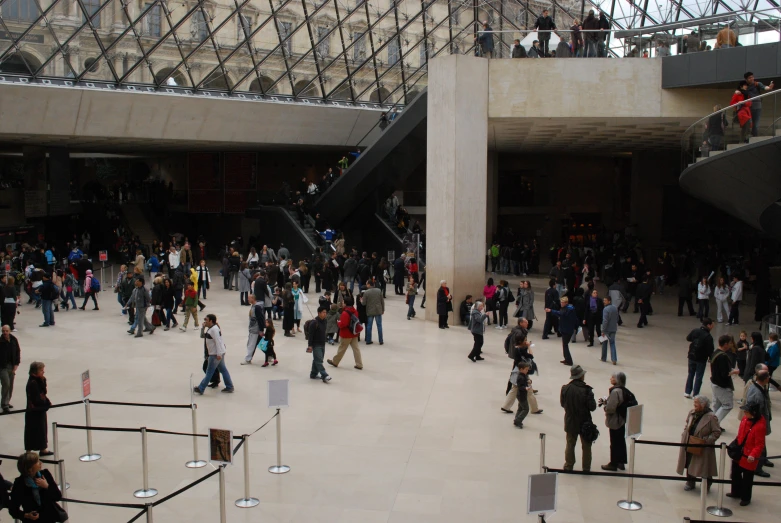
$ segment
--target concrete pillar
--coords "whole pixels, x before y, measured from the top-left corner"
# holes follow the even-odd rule
[[[483,286],[486,243],[488,78],[488,59],[459,55],[451,55],[434,59],[429,64],[428,82],[429,102],[427,122],[427,265],[426,270],[427,292],[431,294],[426,311],[426,320],[437,320],[436,293],[442,280],[446,280],[452,294],[454,314],[450,315],[451,324],[457,321],[458,307],[466,294],[480,295]]]
[[[498,231],[498,216],[499,204],[498,200],[499,190],[499,181],[498,154],[494,151],[487,154],[487,206],[486,229],[486,236],[487,242],[491,241]]]
[[[677,184],[677,176],[680,171],[680,160],[677,154],[669,153],[649,152],[633,152],[632,157],[631,191],[630,198],[630,221],[632,225],[636,226],[637,232],[649,257],[661,244],[662,218],[664,186]]]

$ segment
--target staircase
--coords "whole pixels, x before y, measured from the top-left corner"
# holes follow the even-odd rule
[[[772,136],[756,136],[758,137],[751,136],[748,143],[732,143],[727,145],[726,150],[722,150],[710,151],[709,153],[703,154],[703,156],[696,158],[696,162],[704,161],[705,159],[714,157],[727,151],[731,151],[748,145],[761,142],[773,138]]]
[[[122,204],[120,208],[126,224],[132,234],[139,237],[141,244],[151,246],[154,240],[158,239],[154,229],[149,220],[146,213],[140,204],[134,203]]]

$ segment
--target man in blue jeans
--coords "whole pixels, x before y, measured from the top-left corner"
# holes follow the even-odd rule
[[[384,300],[381,289],[375,287],[372,280],[366,281],[366,289],[363,293],[363,303],[365,307],[367,316],[366,339],[366,345],[372,344],[372,326],[376,320],[380,346],[384,344],[382,328],[382,316],[384,313]]]
[[[231,377],[225,364],[225,360],[226,348],[221,336],[221,332],[214,314],[208,314],[204,320],[201,331],[201,336],[204,340],[205,348],[208,354],[208,363],[205,376],[199,385],[194,388],[194,392],[202,395],[206,387],[211,380],[214,373],[218,372],[221,374],[225,384],[225,388],[220,391],[224,393],[234,393],[234,388]]]
[[[703,317],[701,327],[693,330],[686,338],[690,343],[688,354],[688,375],[686,383],[684,396],[688,398],[699,395],[704,373],[708,362],[715,349],[713,338],[711,334],[714,324],[711,318]]]

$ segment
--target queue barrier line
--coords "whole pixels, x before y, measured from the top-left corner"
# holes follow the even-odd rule
[[[661,446],[685,447],[698,448],[720,448],[720,445],[710,444],[698,444],[667,442],[656,441],[636,439],[636,444],[652,445]]]
[[[24,413],[31,411],[40,412],[40,409],[21,409],[19,410],[15,409],[11,411],[3,413],[0,413],[0,416],[5,416]],[[81,404],[84,402],[80,401],[76,401],[59,404],[49,406],[48,410]]]
[[[39,457],[39,461],[43,463],[56,465],[65,460],[50,460],[44,459]],[[15,455],[12,455],[0,454],[0,458],[17,460],[19,459],[19,455],[13,456]]]
[[[72,499],[63,497],[60,501],[71,503],[90,505],[105,506],[111,507],[124,508],[144,509],[147,507],[142,504],[113,503],[109,502],[101,502],[81,500]]]
[[[155,507],[186,491],[194,487],[204,481],[219,473],[220,469],[218,468],[198,479],[176,491],[158,500],[151,504],[154,508]]]
[[[594,476],[627,478],[659,480],[682,481],[689,481],[685,476],[668,476],[658,475],[636,474],[609,472],[592,472],[558,469],[545,467],[545,472],[553,472],[562,474]],[[781,487],[781,482],[753,482],[753,486],[762,486]],[[716,484],[731,484],[731,480],[723,480],[716,478],[711,478],[711,483]]]
[[[138,520],[141,516],[143,516],[147,514],[148,508],[145,506],[143,510],[142,510],[127,522],[128,523],[133,523]]]
[[[80,430],[96,431],[121,432],[141,432],[141,429],[120,427],[110,427],[88,426],[74,425],[62,424],[58,424],[57,427],[60,428]]]
[[[90,403],[95,404],[111,405],[132,406],[142,407],[161,408],[189,409],[193,406],[190,404],[181,405],[167,404],[136,403],[108,401],[90,400]]]

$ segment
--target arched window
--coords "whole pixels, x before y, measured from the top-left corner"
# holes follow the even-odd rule
[[[229,78],[224,75],[221,71],[217,70],[210,74],[208,78],[204,81],[201,87],[204,89],[229,90],[230,88],[230,82]]]
[[[383,87],[381,87],[373,91],[370,96],[370,101],[377,103],[382,103],[386,102],[390,95],[389,91]]]
[[[179,70],[172,73],[174,69],[170,67],[162,69],[155,74],[155,83],[159,86],[187,86],[188,84],[187,80],[184,74]]]
[[[269,94],[272,94],[276,92],[276,89],[271,89],[271,87],[274,83],[272,79],[267,76],[260,76],[260,83],[257,78],[250,83],[249,90],[253,92],[261,92]]]
[[[34,74],[41,66],[41,62],[27,52],[17,52],[12,54],[0,64],[0,72],[23,74]]]

